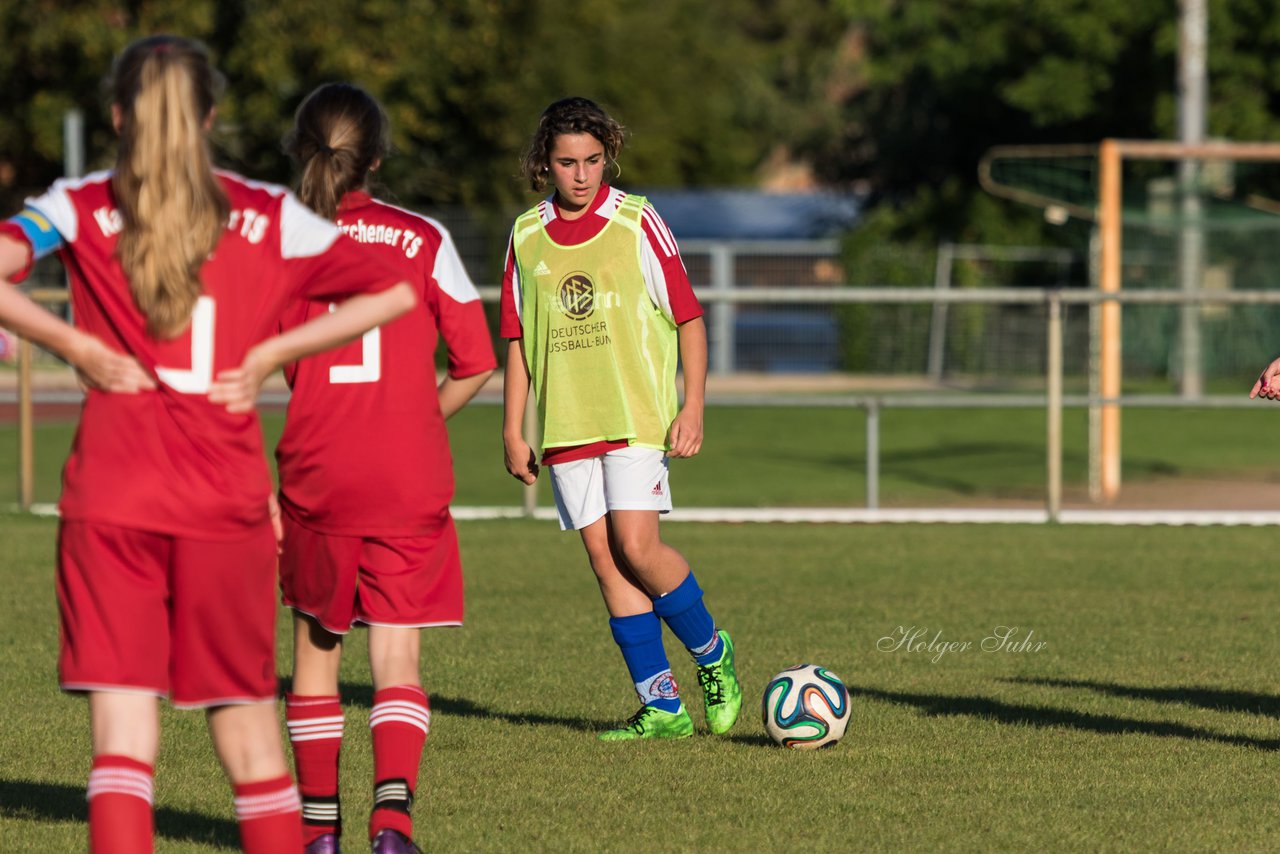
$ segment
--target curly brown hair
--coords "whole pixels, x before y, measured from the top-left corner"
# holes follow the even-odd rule
[[[618,171],[617,159],[623,147],[626,129],[596,103],[584,97],[570,97],[553,102],[541,114],[537,128],[522,161],[522,173],[532,191],[542,193],[547,187],[551,151],[558,136],[566,134],[589,134],[602,144],[609,169],[616,177]]]

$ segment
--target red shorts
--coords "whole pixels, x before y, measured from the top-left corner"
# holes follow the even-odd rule
[[[61,620],[60,685],[66,691],[135,691],[171,697],[174,706],[199,707],[274,701],[278,689],[275,665],[275,547],[270,525],[264,524],[242,541],[202,541],[108,525],[64,520],[60,527],[57,589]]]
[[[438,530],[415,537],[360,537],[324,534],[303,527],[286,512],[282,514],[285,534],[279,572],[284,604],[315,618],[327,631],[343,635],[356,623],[385,626],[418,627],[462,625],[463,615],[463,583],[458,541],[452,518],[444,512]]]

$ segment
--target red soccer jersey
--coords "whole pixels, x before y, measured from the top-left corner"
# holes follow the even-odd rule
[[[496,363],[482,305],[446,229],[436,221],[354,192],[344,198],[337,217],[338,227],[360,244],[365,255],[392,266],[419,290],[420,304],[413,311],[345,346],[307,358],[285,369],[292,391],[285,430],[276,452],[284,506],[298,523],[322,533],[359,536],[415,536],[436,530],[452,496],[454,483],[447,434],[438,399],[434,358],[438,334],[443,336],[449,354],[449,375],[458,379],[494,369]],[[285,316],[286,327],[329,310],[329,302],[299,302]]]
[[[271,487],[257,413],[233,414],[206,398],[211,380],[221,371],[240,366],[250,348],[275,333],[285,307],[296,300],[380,290],[403,280],[396,271],[374,260],[333,225],[312,213],[283,188],[252,182],[230,173],[217,173],[231,206],[227,230],[199,273],[203,291],[186,332],[164,341],[150,336],[115,253],[122,220],[114,202],[109,172],[58,182],[44,195],[29,200],[21,219],[51,224],[59,236],[59,251],[68,272],[76,325],[133,357],[159,378],[158,391],[128,395],[88,391],[73,447],[65,467],[60,508],[63,517],[198,539],[244,538],[246,528],[265,523]]]
[[[664,222],[647,202],[642,211],[641,269],[650,300],[677,325],[702,316],[702,309],[694,293],[674,238]],[[603,184],[587,212],[572,220],[563,219],[553,196],[538,204],[543,226],[551,240],[563,246],[575,246],[589,241],[602,231],[617,211],[627,193]],[[521,287],[513,249],[509,241],[500,300],[500,336],[510,339],[522,338]],[[546,449],[542,461],[545,466],[594,457],[629,445],[625,440],[607,441]]]

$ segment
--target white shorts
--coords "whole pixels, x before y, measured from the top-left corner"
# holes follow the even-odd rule
[[[631,446],[611,451],[601,456],[549,466],[553,494],[562,530],[578,530],[586,527],[612,510],[651,510],[669,514],[672,508],[668,472],[668,460],[661,450]]]

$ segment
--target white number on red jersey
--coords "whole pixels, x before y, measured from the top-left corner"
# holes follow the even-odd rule
[[[180,393],[191,394],[205,394],[209,392],[213,376],[213,350],[216,307],[212,297],[202,296],[197,298],[190,324],[192,345],[191,368],[186,370],[156,366],[157,377],[167,385]]]
[[[380,380],[380,327],[375,327],[362,335],[362,363],[357,365],[335,365],[330,367],[329,378],[331,384],[373,383]],[[336,311],[336,305],[331,303],[328,308],[330,312]]]

